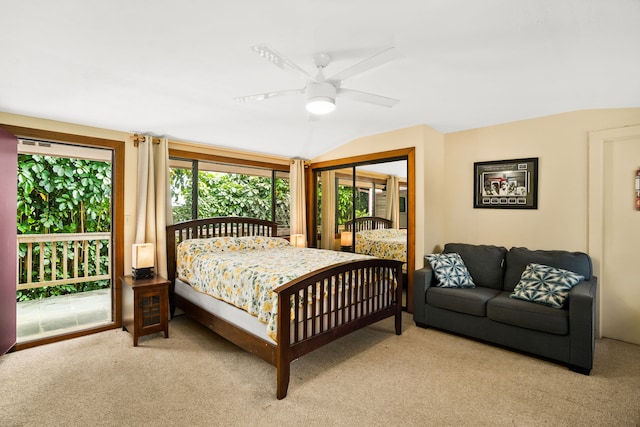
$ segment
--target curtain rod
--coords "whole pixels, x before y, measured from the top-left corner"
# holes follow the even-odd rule
[[[133,141],[134,147],[138,147],[138,144],[145,141],[145,135],[136,133],[130,136],[131,140]],[[160,137],[152,137],[152,141],[155,145],[160,143]],[[309,167],[311,162],[308,160],[301,159],[299,160],[303,160],[304,167],[307,168]],[[291,159],[290,164],[294,164],[293,160],[295,159]]]
[[[145,135],[141,134],[134,134],[131,136],[132,142],[133,140],[134,147],[137,147],[140,142],[144,142],[145,140]],[[160,143],[160,138],[158,137],[152,137],[152,141],[155,145]]]

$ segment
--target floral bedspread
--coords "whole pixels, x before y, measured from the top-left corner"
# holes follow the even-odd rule
[[[374,230],[365,230],[357,232],[355,249],[356,253],[365,254],[380,258],[394,260],[398,260],[403,262],[403,271],[406,271],[407,251],[407,229],[376,229]]]
[[[223,237],[185,240],[177,246],[177,273],[179,278],[189,284],[197,291],[205,293],[243,309],[267,325],[267,334],[277,342],[277,295],[273,290],[279,286],[305,274],[327,266],[342,262],[370,258],[363,255],[328,250],[296,248],[283,238],[253,236],[255,237]]]

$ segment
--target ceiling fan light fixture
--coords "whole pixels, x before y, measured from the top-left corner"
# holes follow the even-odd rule
[[[307,88],[307,96],[306,108],[309,113],[319,115],[327,114],[333,111],[335,107],[336,87],[332,84],[328,82],[310,82]]]
[[[306,104],[306,108],[309,113],[317,115],[322,115],[327,114],[331,112],[335,109],[335,101],[333,98],[329,97],[318,96],[318,97],[309,98]]]

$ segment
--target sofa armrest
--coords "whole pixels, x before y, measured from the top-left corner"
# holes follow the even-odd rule
[[[425,309],[426,303],[426,293],[428,288],[431,287],[433,280],[433,270],[429,267],[425,267],[414,272],[414,291],[413,295],[414,307],[414,321],[419,325],[424,326],[426,323],[426,313]]]
[[[573,287],[569,294],[569,322],[571,341],[571,347],[570,362],[571,366],[587,373],[592,367],[595,342],[596,309],[597,287],[597,277],[592,276],[590,280],[586,280]]]

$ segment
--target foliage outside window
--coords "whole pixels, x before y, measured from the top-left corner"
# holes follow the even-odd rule
[[[111,196],[112,186],[111,163],[98,161],[27,154],[18,154],[17,193],[17,220],[18,234],[47,234],[70,233],[111,232]],[[108,280],[43,287],[17,291],[17,301],[23,301],[92,290],[108,288],[110,284]],[[18,271],[20,283],[27,282],[25,260],[27,244],[20,244],[18,251]],[[95,263],[90,261],[85,267],[83,250],[78,252],[78,266],[80,274],[90,276],[98,274]],[[40,268],[40,245],[33,245],[33,264],[31,281],[38,282]],[[44,272],[48,278],[51,274],[50,255],[53,247],[51,243],[45,243],[44,248],[45,253]],[[100,246],[101,262],[99,269],[103,272],[108,270],[108,249],[105,244]],[[57,245],[56,252],[58,261],[64,259],[63,246]],[[68,247],[66,256],[70,264],[74,261],[73,248]],[[56,277],[63,278],[63,265],[56,265]],[[96,248],[93,244],[89,249],[89,259],[94,261]],[[72,271],[73,266],[69,264],[68,271]]]
[[[341,226],[348,221],[352,220],[353,212],[353,186],[339,185],[338,188],[337,218],[338,225]],[[369,195],[368,191],[356,187],[355,196],[355,217],[358,218],[372,215],[369,211]]]
[[[280,235],[288,235],[290,214],[289,191],[289,181],[287,173],[247,167],[232,167],[203,162],[198,162],[195,169],[190,162],[174,161],[170,169],[170,181],[174,222],[182,222],[190,219],[220,216],[235,216],[250,217],[277,221]],[[197,192],[193,192],[194,180],[193,169],[197,170]],[[238,172],[228,172],[224,169],[242,169]]]
[[[338,179],[337,192],[336,215],[337,222],[336,226],[337,230],[341,230],[346,222],[351,220],[353,215],[353,186],[342,184]],[[356,188],[356,194],[355,217],[359,218],[373,215],[369,208],[370,204],[370,197],[368,188]],[[317,215],[317,224],[321,224],[322,216],[322,185],[318,179],[317,186],[317,196],[318,200]]]

